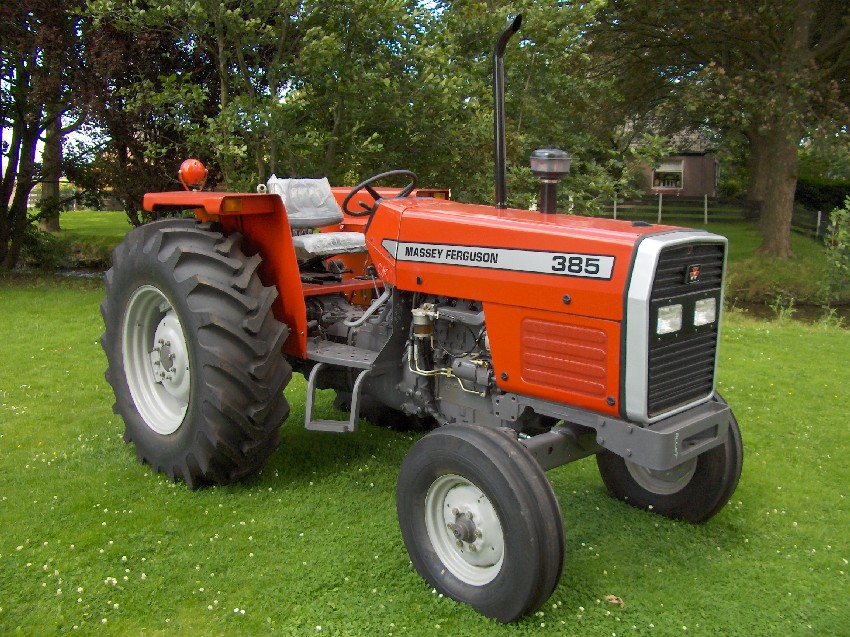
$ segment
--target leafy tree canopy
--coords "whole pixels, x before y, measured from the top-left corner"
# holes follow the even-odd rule
[[[133,223],[141,223],[142,193],[176,187],[176,170],[183,158],[196,155],[211,167],[211,185],[248,191],[270,176],[328,176],[334,184],[353,183],[371,174],[402,166],[418,172],[422,184],[451,188],[456,200],[493,201],[491,54],[495,36],[519,10],[526,16],[506,55],[509,204],[526,208],[534,202],[537,185],[528,168],[528,156],[536,147],[561,147],[573,155],[573,173],[565,179],[560,207],[592,212],[602,198],[637,193],[639,169],[667,153],[669,134],[694,129],[721,140],[727,153],[739,150],[748,157],[748,193],[762,204],[763,252],[789,256],[790,215],[800,156],[808,167],[820,156],[839,166],[842,145],[826,141],[847,122],[850,8],[837,0],[678,1],[592,0],[587,2],[476,0],[193,0],[90,0],[84,3],[4,3],[0,12],[4,36],[0,48],[0,103],[4,127],[12,132],[0,201],[0,254],[8,268],[16,259],[15,239],[27,224],[25,195],[40,176],[33,149],[52,123],[85,121],[88,133],[71,153],[54,153],[74,182],[109,189],[122,201]]]
[[[764,240],[759,251],[779,257],[790,256],[790,223],[797,172],[800,142],[807,133],[820,127],[835,130],[837,122],[846,123],[850,98],[850,5],[840,0],[758,0],[744,3],[733,0],[706,2],[695,0],[663,0],[651,3],[628,0],[611,0],[599,11],[592,32],[593,47],[612,57],[611,69],[618,75],[649,79],[644,99],[674,107],[696,125],[707,124],[727,137],[743,136],[748,141],[750,198],[762,202],[761,228]]]

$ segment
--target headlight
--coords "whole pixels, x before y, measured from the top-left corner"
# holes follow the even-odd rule
[[[677,304],[658,308],[657,327],[656,331],[658,335],[676,332],[682,328],[682,321],[683,305]]]
[[[699,300],[695,303],[694,320],[693,322],[694,326],[700,326],[712,323],[716,320],[716,299],[712,297]]]

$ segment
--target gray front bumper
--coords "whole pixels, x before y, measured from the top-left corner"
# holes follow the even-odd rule
[[[520,402],[531,407],[537,412],[563,419],[565,424],[548,432],[522,441],[546,470],[555,467],[603,449],[610,451],[638,465],[655,470],[668,470],[724,443],[727,439],[729,425],[733,417],[731,410],[725,403],[714,400],[707,401],[644,427],[623,420],[536,399],[521,398]],[[595,430],[595,445],[576,431],[576,427]]]

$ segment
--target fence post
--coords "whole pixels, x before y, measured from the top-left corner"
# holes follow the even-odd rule
[[[616,220],[617,218],[617,194],[615,191],[614,195],[613,204],[613,219]]]
[[[820,237],[820,233],[822,220],[822,213],[819,209],[819,211],[817,211],[817,221],[816,228],[815,237],[818,238]]]
[[[658,206],[658,212],[657,223],[660,224],[662,220],[662,217],[663,193],[659,193]]]
[[[704,195],[704,225],[708,225],[708,197],[707,193],[705,194]]]

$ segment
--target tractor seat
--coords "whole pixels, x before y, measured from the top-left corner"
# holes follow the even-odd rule
[[[333,195],[327,178],[315,179],[302,178],[298,179],[284,179],[272,175],[267,182],[268,193],[279,194],[286,209],[298,258],[328,257],[345,253],[357,253],[366,251],[365,236],[358,232],[329,232],[313,233],[305,231],[340,223],[345,218]]]

